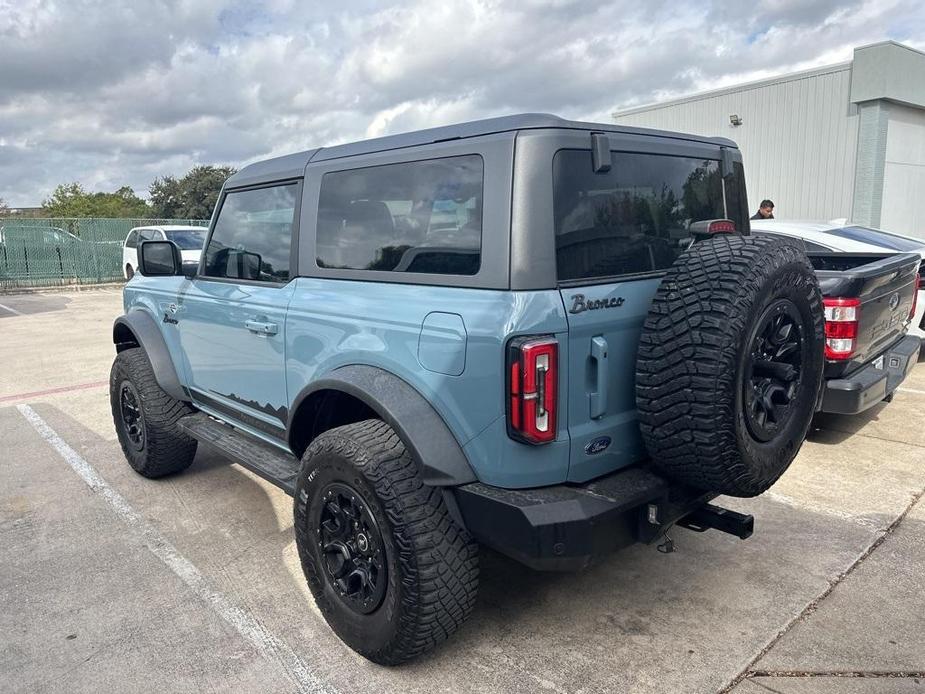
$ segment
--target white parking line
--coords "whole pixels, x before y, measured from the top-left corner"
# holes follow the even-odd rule
[[[335,690],[324,682],[308,665],[283,642],[272,634],[256,619],[236,605],[227,597],[212,587],[200,571],[174,548],[171,543],[152,526],[117,492],[28,405],[21,405],[16,407],[25,418],[83,480],[95,492],[105,499],[123,521],[140,535],[147,548],[180,578],[198,597],[209,605],[219,616],[236,629],[241,636],[253,645],[261,656],[277,663],[296,681],[299,691],[308,694],[320,693],[336,694]]]
[[[3,309],[15,315],[20,316],[24,315],[23,313],[4,304],[0,304],[0,309]]]
[[[914,394],[925,395],[925,390],[920,390],[902,387],[896,389],[901,392],[912,393]]]

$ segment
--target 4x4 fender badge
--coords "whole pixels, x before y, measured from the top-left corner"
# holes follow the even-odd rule
[[[622,306],[626,300],[622,297],[615,297],[600,299],[587,299],[584,294],[579,293],[571,296],[573,302],[572,306],[569,310],[569,313],[576,314],[589,310],[593,310],[609,308],[614,308]]]
[[[612,439],[608,436],[601,436],[589,442],[585,445],[584,450],[587,455],[594,455],[603,452],[610,446]]]

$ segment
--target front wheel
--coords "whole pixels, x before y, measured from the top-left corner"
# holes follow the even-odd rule
[[[396,665],[425,653],[452,634],[469,616],[475,601],[478,578],[478,550],[475,541],[451,519],[440,489],[424,485],[417,467],[399,437],[388,424],[376,419],[335,428],[319,436],[306,451],[297,485],[294,511],[297,546],[306,580],[320,610],[330,626],[345,643],[365,657],[383,665]]]
[[[119,441],[126,458],[132,468],[144,477],[155,478],[180,471],[192,464],[198,443],[178,429],[177,420],[193,411],[190,406],[173,398],[161,389],[157,382],[147,356],[142,349],[135,347],[118,353],[112,366],[110,378],[110,399],[113,419]]]

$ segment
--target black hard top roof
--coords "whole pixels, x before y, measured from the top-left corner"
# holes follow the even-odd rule
[[[226,180],[226,186],[244,186],[271,180],[300,177],[309,161],[322,161],[428,144],[441,141],[467,138],[504,132],[544,128],[572,129],[668,137],[736,148],[734,141],[720,137],[706,137],[645,128],[567,120],[551,114],[527,113],[480,120],[404,133],[301,152],[265,160],[248,165]]]

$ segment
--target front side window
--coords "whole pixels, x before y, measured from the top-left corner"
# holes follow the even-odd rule
[[[564,281],[655,272],[668,268],[690,243],[689,226],[692,222],[726,217],[720,164],[717,160],[651,154],[612,152],[612,169],[603,173],[594,173],[590,150],[562,150],[557,153],[553,161],[555,226],[558,279]],[[742,216],[736,196],[729,200],[729,216],[739,225]]]
[[[54,230],[45,230],[43,233],[45,243],[54,245],[55,244],[60,244],[63,240],[62,235]]]
[[[320,192],[316,245],[317,265],[322,268],[464,275],[474,275],[479,271],[482,225],[483,161],[477,154],[439,159],[385,165],[324,174]]]
[[[297,183],[292,183],[226,193],[206,252],[204,267],[206,276],[254,281],[287,282],[290,275],[290,247],[297,200]]]

